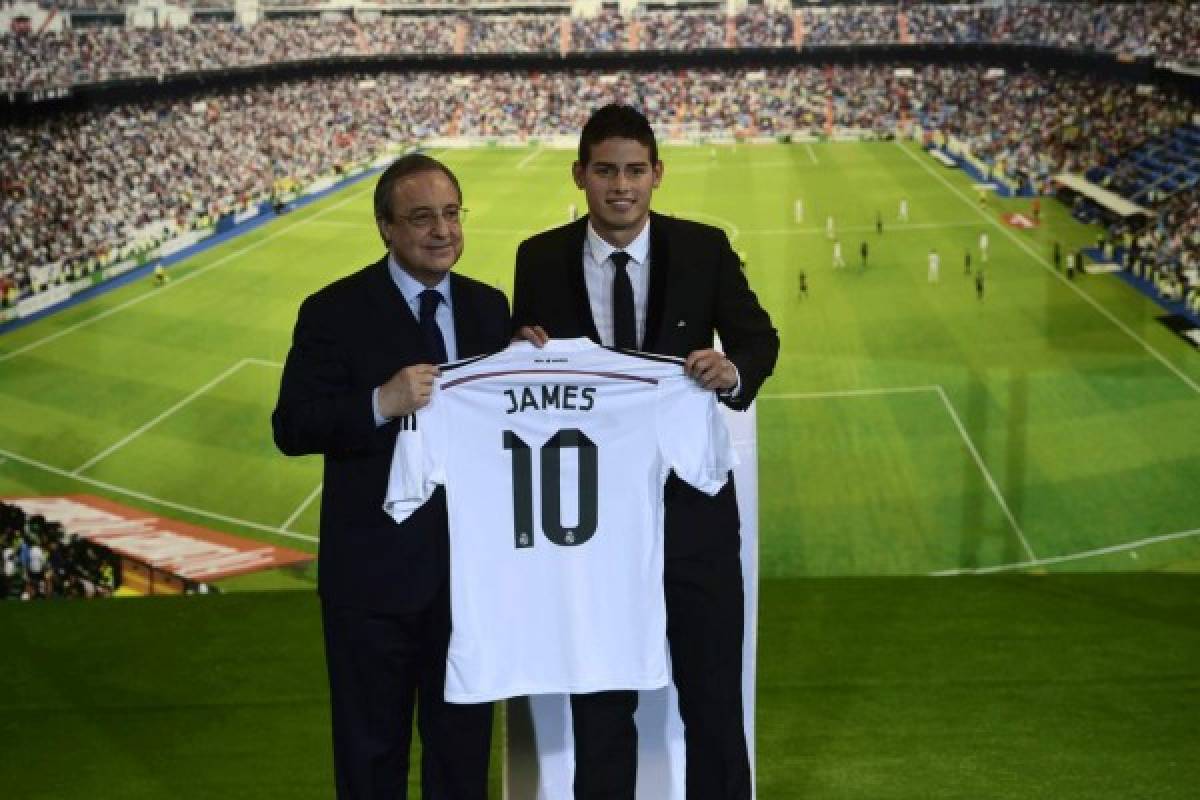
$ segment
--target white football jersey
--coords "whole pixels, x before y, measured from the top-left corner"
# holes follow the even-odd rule
[[[449,519],[452,622],[445,695],[450,702],[480,702],[521,695],[660,688],[668,684],[663,577],[663,486],[669,472],[710,495],[720,490],[737,460],[714,394],[685,376],[680,359],[610,350],[585,339],[552,340],[542,349],[522,341],[497,354],[444,366],[429,405],[402,421],[391,469],[384,509],[400,522],[430,498],[439,484],[446,487]]]

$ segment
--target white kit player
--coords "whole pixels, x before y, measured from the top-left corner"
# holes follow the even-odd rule
[[[586,339],[550,340],[543,349],[522,341],[495,355],[443,366],[429,405],[401,422],[384,507],[398,521],[408,517],[442,485],[446,488],[450,541],[452,629],[446,675],[446,699],[451,702],[480,702],[529,694],[660,688],[668,683],[663,582],[663,485],[670,471],[707,494],[719,492],[737,460],[714,394],[685,376],[681,359],[606,349]]]
[[[928,257],[928,270],[927,279],[929,283],[938,283],[940,270],[940,257],[936,250],[931,250]]]
[[[844,268],[846,265],[843,255],[842,246],[840,240],[835,240],[833,247],[832,264],[833,268]]]

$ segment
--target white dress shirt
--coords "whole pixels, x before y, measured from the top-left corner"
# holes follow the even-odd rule
[[[437,308],[435,319],[444,340],[448,361],[457,361],[457,351],[449,273],[444,276],[443,280],[433,287],[426,287],[406,272],[395,260],[393,255],[389,254],[387,264],[392,279],[412,312],[415,319],[420,320],[420,295],[427,288],[432,288],[440,293],[443,300]],[[376,426],[386,424],[390,418],[383,416],[379,410],[378,396],[380,387],[376,387],[372,393],[372,408]]]
[[[649,219],[638,236],[624,248],[616,248],[601,238],[595,231],[589,221],[583,255],[583,271],[592,315],[602,344],[615,347],[615,339],[613,315],[613,286],[615,267],[609,257],[614,251],[621,249],[631,257],[626,267],[632,286],[635,315],[637,349],[641,347],[645,337],[650,275],[649,233],[650,225]]]

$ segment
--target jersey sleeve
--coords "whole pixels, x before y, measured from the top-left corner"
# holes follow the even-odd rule
[[[716,393],[697,386],[688,377],[661,381],[656,411],[659,448],[666,464],[681,479],[709,495],[716,494],[728,480],[728,474],[739,462],[717,401]]]
[[[403,522],[432,496],[437,486],[445,483],[445,463],[446,439],[444,401],[440,402],[436,391],[430,403],[415,413],[401,419],[395,445],[383,509],[398,522]]]

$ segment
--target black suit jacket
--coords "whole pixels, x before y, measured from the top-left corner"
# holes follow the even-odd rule
[[[374,610],[399,612],[416,610],[431,598],[448,575],[447,523],[443,491],[400,525],[382,511],[398,421],[375,427],[371,392],[404,367],[430,361],[417,321],[390,276],[385,259],[325,287],[306,299],[300,309],[272,420],[276,446],[287,455],[323,454],[324,470],[318,563],[318,588],[324,600]],[[452,272],[449,282],[459,358],[501,350],[510,342],[510,322],[507,299],[499,290]]]
[[[778,335],[747,281],[724,232],[714,227],[651,213],[650,230],[650,280],[645,334],[641,350],[684,358],[693,351],[712,347],[717,333],[727,357],[737,366],[742,388],[736,401],[726,403],[739,411],[748,407],[775,366],[779,348]],[[513,314],[515,326],[540,324],[552,338],[587,337],[599,342],[584,279],[583,264],[587,217],[527,239],[517,250]],[[668,557],[728,542],[728,530],[737,530],[736,502],[731,482],[714,501],[674,478],[666,485],[667,515],[666,544]]]

